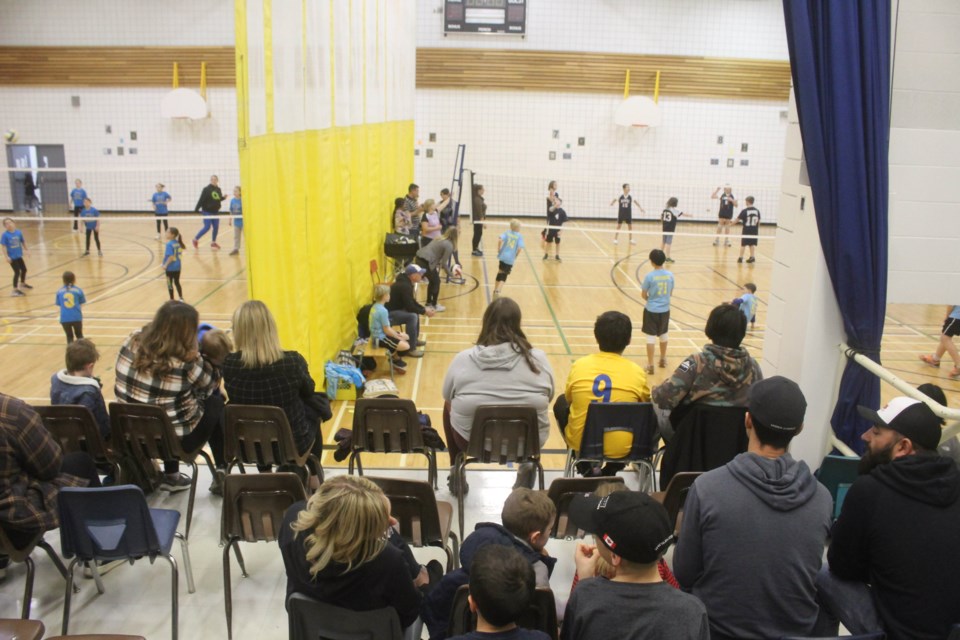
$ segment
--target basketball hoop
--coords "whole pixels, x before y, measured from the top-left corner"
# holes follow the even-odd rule
[[[206,118],[209,114],[207,102],[196,91],[185,88],[176,88],[165,95],[160,104],[160,112],[162,117],[172,119],[184,119],[197,120]]]
[[[616,125],[645,130],[651,127],[658,127],[661,123],[661,115],[659,107],[653,100],[644,96],[633,96],[624,100],[617,108],[614,115],[614,121]]]

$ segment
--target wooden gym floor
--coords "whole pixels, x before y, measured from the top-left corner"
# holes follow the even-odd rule
[[[6,270],[0,291],[0,390],[38,405],[49,402],[49,377],[63,365],[64,338],[54,301],[63,270],[72,270],[89,301],[84,307],[84,330],[103,354],[96,373],[103,378],[108,403],[113,397],[113,367],[119,345],[131,331],[145,324],[167,296],[161,265],[162,249],[150,217],[141,222],[113,221],[106,215],[101,229],[104,257],[81,257],[84,234],[71,232],[66,222],[20,222],[28,244],[28,280],[35,288],[23,298],[10,297],[12,275]],[[604,310],[619,309],[634,318],[634,341],[624,355],[645,365],[644,338],[639,330],[642,311],[639,283],[650,268],[645,256],[660,241],[655,223],[637,223],[636,245],[630,245],[624,233],[615,246],[610,233],[577,229],[613,229],[612,222],[568,222],[563,234],[560,263],[541,260],[538,220],[527,220],[521,232],[527,244],[503,291],[520,303],[524,314],[523,327],[534,346],[547,352],[555,375],[556,393],[561,393],[572,361],[597,349],[591,330],[595,317]],[[676,288],[673,299],[667,369],[660,369],[652,376],[651,387],[662,381],[683,358],[707,342],[702,329],[711,308],[738,295],[744,282],[756,282],[760,301],[756,329],[748,333],[745,344],[757,360],[761,357],[773,255],[773,228],[763,228],[756,265],[736,264],[740,239],[734,234],[732,248],[711,247],[712,238],[676,237],[673,248]],[[429,341],[424,359],[409,359],[408,374],[396,378],[401,395],[412,398],[442,432],[442,382],[451,358],[474,342],[496,273],[496,239],[503,227],[491,224],[484,235],[485,258],[469,256],[469,229],[460,245],[466,285],[443,284],[440,296],[447,311],[423,322],[422,334]],[[960,382],[947,378],[947,365],[936,371],[920,363],[918,354],[933,351],[940,332],[943,306],[889,305],[883,348],[883,364],[912,385],[930,381],[942,385],[952,406],[960,396]],[[233,311],[247,297],[244,255],[230,257],[232,231],[227,228],[221,241],[225,249],[186,249],[182,282],[186,300],[198,308],[202,320],[226,328]],[[368,455],[364,457],[365,468],[422,467],[426,462],[421,456]],[[334,432],[351,424],[352,402],[334,402],[334,421],[323,425],[325,442],[332,444]],[[545,455],[546,468],[562,469],[563,454]],[[711,233],[712,225],[687,225],[682,232]],[[546,448],[562,450],[560,434],[553,432]],[[322,461],[325,466],[339,467],[328,450]],[[197,225],[192,221],[181,224],[189,236]],[[884,384],[882,392],[885,399],[896,394]],[[313,372],[322,372],[322,363],[311,363]]]

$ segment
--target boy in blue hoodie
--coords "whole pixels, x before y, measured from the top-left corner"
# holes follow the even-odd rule
[[[471,565],[476,554],[483,546],[494,544],[514,548],[530,563],[534,570],[537,587],[549,587],[549,579],[557,560],[549,556],[545,546],[550,537],[556,516],[556,508],[546,493],[518,487],[508,496],[501,513],[502,525],[494,523],[479,523],[471,534],[465,538],[460,550],[461,568],[445,575],[436,588],[425,598],[421,610],[421,618],[429,630],[430,640],[441,640],[447,637],[450,613],[455,593],[459,587],[469,583]]]

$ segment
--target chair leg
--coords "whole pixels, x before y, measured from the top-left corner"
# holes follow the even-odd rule
[[[358,451],[354,450],[349,453],[348,459],[348,475],[354,475],[355,460],[358,456]]]
[[[455,470],[457,481],[458,516],[459,532],[461,539],[464,537],[465,521],[465,506],[464,504],[465,496],[464,492],[466,464],[467,464],[465,456],[461,454],[458,460]]]
[[[165,557],[171,565],[172,575],[171,597],[172,601],[172,616],[171,620],[172,630],[172,640],[178,640],[178,620],[179,616],[178,587],[178,570],[175,558],[171,554],[163,557]],[[64,634],[67,632],[64,628]]]
[[[63,578],[67,579],[67,570],[60,557],[52,547],[45,540],[41,539],[38,543],[37,546],[41,547],[47,554]]]
[[[233,540],[233,547],[235,554],[236,558],[241,569],[242,577],[246,578],[250,576],[249,575],[245,567],[245,562],[240,549],[239,544],[239,540]]]
[[[539,490],[543,491],[545,487],[545,483],[544,470],[542,464],[538,458],[535,462],[538,474]]]
[[[21,617],[24,619],[29,619],[31,609],[33,588],[35,572],[35,566],[31,557],[27,556],[24,560],[27,573],[25,583]]]
[[[437,480],[438,473],[437,468],[436,449],[424,449],[424,454],[427,458],[428,462],[428,483],[432,486],[435,491],[438,490],[438,478]]]
[[[459,541],[456,533],[452,531],[448,532],[448,536],[451,542],[453,555],[454,559],[454,569],[460,568],[459,553]]]
[[[69,620],[74,581],[74,569],[79,560],[78,558],[74,558],[69,565],[67,569],[66,584],[61,634],[68,635]]]
[[[321,463],[319,459],[316,455],[311,453],[308,457],[308,464],[314,467],[313,469],[314,473],[318,478],[320,484],[324,483],[324,471]]]
[[[211,472],[211,473],[215,478],[217,470],[215,464],[210,455],[202,448],[198,453],[203,458]]]
[[[232,640],[232,596],[230,570],[230,549],[233,543],[232,539],[224,546],[222,562],[223,568],[224,596],[226,623],[228,640]]]
[[[198,467],[195,461],[190,462],[192,472],[191,485],[189,491],[188,505],[185,519],[186,521],[185,526],[184,537],[188,540],[192,521],[192,515],[195,501],[198,479]]]
[[[181,544],[181,548],[184,560],[184,569],[186,573],[186,577],[188,586],[188,593],[195,593],[195,586],[192,571],[192,566],[189,553],[189,540],[184,535],[177,531],[174,536],[179,539]]]
[[[103,595],[101,594],[105,593],[105,588],[103,584],[101,574],[100,576],[98,565],[96,560],[90,562],[90,569],[94,579],[98,594]]]

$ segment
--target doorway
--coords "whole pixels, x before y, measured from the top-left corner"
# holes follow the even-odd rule
[[[69,194],[66,171],[49,171],[49,169],[66,169],[64,145],[40,145],[6,144],[8,168],[16,170],[10,172],[12,206],[14,211],[29,211],[39,214],[45,211],[57,213],[68,210]]]

